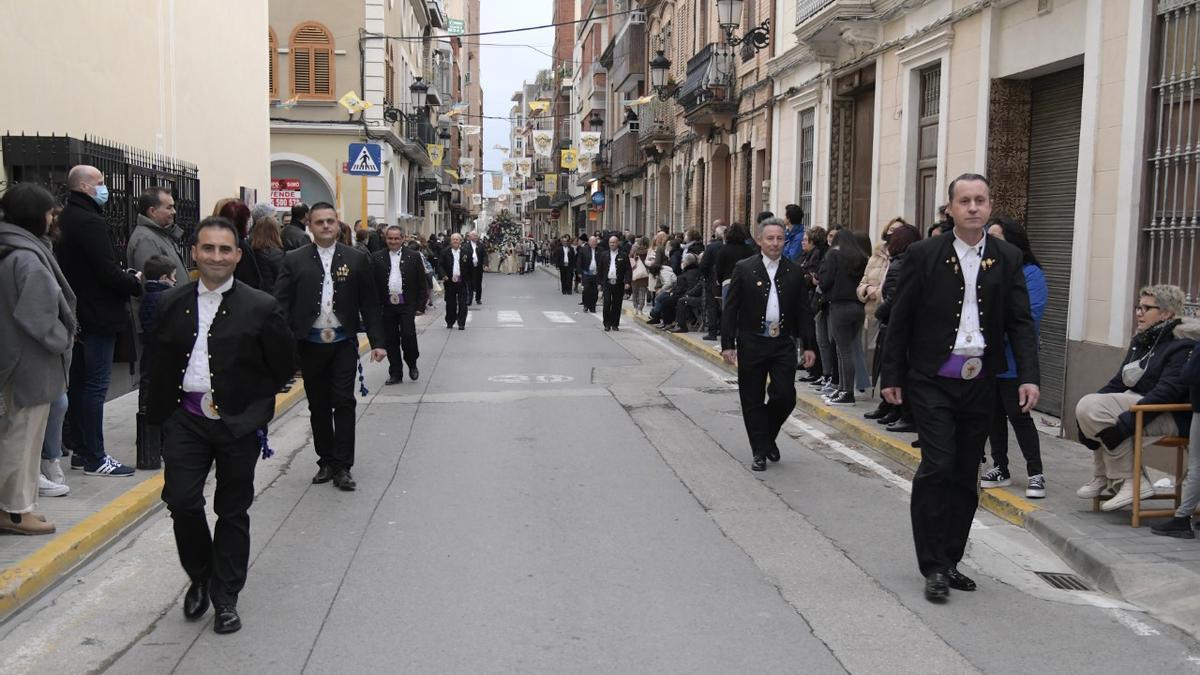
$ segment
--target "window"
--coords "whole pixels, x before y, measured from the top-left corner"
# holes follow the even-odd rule
[[[937,171],[937,150],[939,131],[940,103],[940,82],[941,68],[939,64],[918,71],[919,85],[919,115],[917,123],[917,159],[915,175],[916,210],[914,224],[922,233],[932,223],[938,197],[936,189]]]
[[[385,79],[384,88],[384,105],[395,105],[396,102],[394,97],[395,91],[394,83],[395,79],[395,71],[394,48],[390,40],[388,41],[385,52],[385,64],[384,75]]]
[[[276,71],[277,43],[277,38],[274,30],[269,28],[269,44],[268,48],[269,54],[268,62],[269,74],[269,99],[278,99],[279,95],[278,82]]]
[[[297,27],[291,37],[290,52],[292,56],[292,77],[291,90],[293,95],[306,100],[333,100],[335,87],[333,67],[334,45],[331,33],[322,25],[315,22],[306,22]]]
[[[815,137],[814,128],[815,116],[814,109],[810,108],[799,113],[798,189],[799,199],[798,205],[802,208],[807,222],[812,223],[813,170],[814,166],[814,145]]]

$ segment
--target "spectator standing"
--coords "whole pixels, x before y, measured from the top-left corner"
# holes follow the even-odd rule
[[[814,323],[818,328],[823,318],[819,315],[820,307],[820,297],[818,291],[820,266],[828,247],[826,230],[820,226],[808,229],[803,241],[802,248],[803,253],[799,266],[800,270],[806,279],[811,308],[815,316]],[[818,340],[817,357],[812,367],[808,368],[808,375],[800,381],[824,387],[825,373],[823,363],[831,365]]]
[[[212,215],[222,217],[232,222],[240,234],[239,245],[241,252],[234,275],[237,280],[256,289],[263,289],[264,287],[257,260],[250,245],[248,237],[250,226],[251,213],[249,207],[239,199],[227,198],[218,201]]]
[[[139,364],[138,412],[136,418],[136,460],[138,469],[157,470],[161,465],[162,437],[161,427],[147,423],[147,412],[150,402],[150,365],[153,361],[157,308],[161,294],[177,284],[177,271],[167,256],[155,255],[144,262],[144,286],[142,300],[138,309],[142,351]]]
[[[292,207],[290,211],[290,221],[285,223],[281,235],[283,246],[285,253],[311,243],[311,239],[307,231],[309,219],[309,207],[304,204],[299,204]]]
[[[788,223],[788,228],[785,234],[786,240],[783,252],[783,256],[792,262],[799,263],[803,255],[803,243],[805,239],[805,229],[802,222],[804,215],[802,208],[795,204],[790,204],[785,207],[785,217]]]
[[[881,370],[883,352],[886,341],[886,328],[892,306],[895,300],[899,277],[904,264],[908,248],[920,238],[920,233],[914,226],[903,224],[893,229],[888,241],[886,249],[889,258],[889,262],[880,292],[880,302],[875,311],[875,318],[880,327],[876,348],[875,366]],[[916,431],[908,404],[894,406],[885,400],[881,401],[875,410],[864,414],[865,418],[875,420],[878,424],[887,425],[889,430],[895,432],[905,432]]]
[[[646,303],[649,281],[649,273],[643,258],[645,247],[639,244],[632,247],[630,254],[632,301],[636,315],[641,316]]]
[[[815,332],[823,378],[812,385],[824,396],[832,395],[840,389],[840,375],[837,358],[837,352],[831,328],[829,299],[821,286],[822,271],[829,256],[829,250],[836,235],[842,228],[837,225],[831,225],[825,236],[825,247],[814,281],[815,286],[813,307],[815,315]]]
[[[716,279],[719,289],[719,298],[723,305],[727,293],[734,266],[742,260],[754,255],[756,251],[748,229],[744,224],[734,223],[725,232],[725,245],[718,250],[714,267]]]
[[[906,223],[902,218],[897,217],[890,220],[880,233],[879,241],[869,253],[865,270],[857,288],[857,294],[860,301],[864,303],[866,315],[865,334],[865,344],[867,349],[873,352],[878,341],[879,327],[875,314],[881,299],[880,292],[889,261],[887,246],[891,235],[897,227]],[[878,355],[877,351],[870,370],[873,374],[878,372]]]
[[[866,259],[852,233],[845,228],[837,232],[820,272],[820,286],[829,303],[830,326],[838,356],[840,390],[826,397],[826,403],[835,406],[852,406],[855,402],[854,389],[856,368],[853,356],[855,342],[860,341],[864,322],[864,306],[857,296],[857,287],[866,265]]]
[[[66,204],[59,218],[62,237],[57,252],[63,274],[77,296],[79,335],[74,347],[68,389],[72,455],[71,469],[81,469],[88,475],[120,477],[131,476],[135,471],[107,454],[104,444],[103,412],[111,377],[112,364],[118,334],[130,329],[129,301],[142,293],[141,272],[120,267],[109,236],[109,227],[103,216],[103,206],[108,200],[109,194],[103,174],[94,167],[80,164],[70,170],[67,181],[69,191]]]
[[[151,187],[144,191],[137,201],[137,224],[130,235],[127,245],[127,261],[130,268],[145,272],[144,266],[147,260],[156,255],[165,257],[173,264],[176,279],[188,279],[188,271],[180,250],[183,233],[182,229],[174,224],[176,213],[175,201],[169,190],[162,187]]]
[[[51,403],[60,398],[66,386],[76,325],[74,305],[76,299],[67,280],[43,239],[53,216],[54,198],[47,190],[34,184],[19,184],[9,189],[0,201],[0,314],[6,318],[0,325],[0,402],[0,531],[29,535],[53,533],[56,527],[34,512],[39,494],[40,460]]]
[[[1006,339],[1005,347],[1008,369],[997,377],[997,406],[989,439],[994,467],[981,477],[981,488],[1005,487],[1012,484],[1008,466],[1008,426],[1011,421],[1021,452],[1026,460],[1027,476],[1026,497],[1045,498],[1045,481],[1040,453],[1040,438],[1030,412],[1021,410],[1018,399],[1015,358],[1011,346]],[[1007,217],[995,217],[988,234],[1012,244],[1022,251],[1023,259],[1023,270],[1034,322],[1035,335],[1040,335],[1040,324],[1048,298],[1048,288],[1045,276],[1031,248],[1025,228]]]
[[[249,243],[262,286],[261,290],[272,292],[280,272],[285,254],[282,240],[281,229],[275,218],[271,214],[256,220],[249,237]]]
[[[721,306],[720,301],[720,293],[721,287],[716,272],[716,265],[719,252],[724,245],[726,227],[723,220],[717,219],[713,224],[713,238],[706,246],[701,256],[700,263],[701,275],[704,279],[704,301],[705,317],[707,324],[707,331],[703,338],[712,342],[719,338]]]

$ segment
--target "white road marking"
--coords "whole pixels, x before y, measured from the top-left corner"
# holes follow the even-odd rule
[[[574,319],[570,317],[565,313],[560,311],[543,311],[542,313],[550,322],[558,324],[566,324],[575,323]]]
[[[502,324],[522,323],[523,320],[519,312],[508,310],[502,310],[497,313],[498,321]]]
[[[727,379],[735,377],[735,375],[718,371],[704,363],[699,357],[685,352],[674,346],[665,338],[659,337],[643,330],[637,332],[649,342],[667,351],[678,358],[702,370],[714,380],[724,385],[728,385]]]
[[[1119,609],[1109,609],[1108,612],[1111,617],[1140,637],[1147,637],[1161,635],[1158,630],[1138,620],[1127,613]]]

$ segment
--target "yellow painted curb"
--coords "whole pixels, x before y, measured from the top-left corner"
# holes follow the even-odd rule
[[[798,390],[796,409],[829,425],[834,427],[914,470],[921,460],[920,450],[912,447],[908,442],[884,432],[874,423],[846,415],[824,404],[816,397]],[[1027,513],[1041,509],[1037,505],[1002,488],[981,490],[980,503],[982,507],[1007,521],[1023,527]],[[668,338],[680,346],[731,372],[736,372],[736,369],[726,364],[718,352],[708,345],[671,333],[664,333]],[[627,308],[623,311],[627,316],[634,317],[632,311]]]
[[[9,568],[0,571],[0,619],[5,618],[54,582],[65,572],[100,548],[159,504],[164,475],[160,472],[131,488],[90,516],[66,531],[52,536],[47,544]],[[304,394],[303,381],[298,378],[291,389],[276,396],[275,416],[279,417],[300,401]],[[360,353],[369,347],[366,338],[360,340]]]

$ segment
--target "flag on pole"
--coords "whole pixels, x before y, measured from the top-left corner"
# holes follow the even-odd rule
[[[442,165],[443,157],[443,147],[439,144],[427,144],[426,147],[428,154],[434,167],[439,167]]]
[[[544,191],[548,194],[552,195],[557,192],[558,175],[549,173],[544,175],[543,183]]]
[[[561,150],[561,167],[573,171],[578,167],[578,152],[574,149],[569,148]]]

